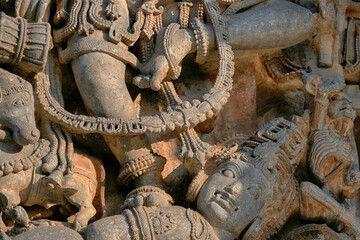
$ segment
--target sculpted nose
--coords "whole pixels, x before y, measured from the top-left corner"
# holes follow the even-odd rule
[[[241,192],[242,186],[239,182],[237,182],[231,185],[228,185],[225,189],[226,191],[235,196],[236,196]]]

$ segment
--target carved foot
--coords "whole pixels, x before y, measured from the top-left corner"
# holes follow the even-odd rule
[[[92,218],[96,213],[96,209],[91,205],[86,207],[84,206],[80,207],[79,211],[75,219],[73,227],[76,231],[80,232],[86,228],[91,217]]]

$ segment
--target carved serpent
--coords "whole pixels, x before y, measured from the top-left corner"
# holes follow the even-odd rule
[[[203,95],[202,100],[195,99],[191,102],[183,102],[181,106],[167,112],[163,112],[154,116],[148,116],[131,119],[119,118],[121,119],[113,119],[101,117],[94,117],[82,115],[76,115],[67,111],[51,96],[49,79],[45,74],[41,73],[36,76],[35,93],[35,97],[43,113],[51,120],[74,132],[81,133],[98,133],[108,135],[134,135],[148,133],[155,133],[184,130],[191,128],[202,122],[213,117],[222,107],[226,103],[232,88],[232,77],[234,73],[234,64],[233,60],[234,56],[231,46],[227,42],[228,37],[225,25],[226,21],[220,13],[220,9],[218,3],[213,0],[204,0],[203,3],[213,26],[219,51],[219,68],[216,80],[213,86],[208,93]]]

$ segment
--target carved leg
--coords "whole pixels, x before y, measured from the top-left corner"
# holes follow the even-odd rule
[[[93,52],[83,55],[72,61],[72,68],[75,76],[75,80],[88,112],[92,115],[97,116],[101,116],[111,118],[136,118],[137,114],[136,108],[127,89],[125,82],[125,64],[117,60],[106,54]],[[123,137],[104,136],[105,140],[116,157],[122,165],[127,161],[125,153],[135,149],[139,149],[143,147],[149,148],[149,144],[143,136]]]
[[[53,208],[47,209],[41,206],[39,206],[35,205],[27,210],[27,211],[29,218],[30,221],[38,219],[42,219],[51,217],[54,213],[55,208]]]
[[[71,179],[67,179],[67,186],[75,186],[78,191],[75,193],[64,197],[69,201],[69,203],[77,207],[79,211],[76,216],[74,222],[74,229],[78,231],[87,226],[90,219],[96,214],[96,210],[92,203],[94,197],[96,192],[96,186],[88,179],[83,176],[79,175],[75,173]],[[63,207],[66,208],[66,205]]]
[[[83,55],[72,61],[72,67],[77,85],[88,112],[92,115],[113,118],[136,118],[137,114],[136,108],[127,89],[125,82],[125,64],[117,60],[106,54],[93,52]],[[123,137],[104,136],[104,137],[110,148],[120,163],[124,164],[126,161],[125,153],[135,148],[138,149],[144,147],[149,148],[149,144],[143,136]]]
[[[88,225],[88,221],[96,214],[96,210],[91,203],[90,205],[86,206],[81,206],[79,209],[79,211],[76,216],[74,223],[74,228],[77,232],[78,231],[82,229]]]
[[[3,211],[3,214],[12,219],[18,224],[21,226],[27,227],[29,222],[29,218],[27,213],[25,209],[24,208],[20,206],[17,206],[13,208],[9,208]]]
[[[228,27],[230,45],[236,50],[256,50],[269,49],[286,48],[297,44],[307,39],[315,29],[314,28],[314,17],[310,11],[296,4],[282,0],[271,0],[253,7],[240,13],[232,15],[227,23]]]
[[[72,66],[76,82],[88,112],[92,115],[113,118],[137,118],[137,110],[126,87],[125,80],[125,64],[106,54],[96,52],[85,54],[72,61]],[[144,135],[142,135],[140,136],[123,137],[113,136],[104,136],[105,140],[117,159],[124,168],[132,164],[127,164],[128,162],[145,161],[149,161],[149,165],[141,163],[143,167],[147,166],[151,167],[153,162],[156,166],[158,164],[153,161],[158,158],[150,150],[150,145]],[[162,183],[161,172],[162,168],[158,166],[154,167],[150,170],[142,171],[132,179],[133,185],[137,187],[145,185],[150,185],[162,187]]]
[[[23,207],[19,206],[21,200],[19,195],[20,194],[14,191],[4,191],[0,193],[0,206],[1,210],[6,217],[13,220],[17,223],[22,226],[27,226],[28,224],[29,219],[28,215]]]

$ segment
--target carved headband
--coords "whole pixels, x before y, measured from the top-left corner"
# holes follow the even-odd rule
[[[32,95],[33,93],[32,85],[30,83],[19,77],[18,76],[11,73],[2,69],[0,69],[5,75],[6,80],[4,79],[3,81],[8,81],[4,83],[0,80],[0,104],[2,101],[3,96],[7,96],[23,92],[27,92]],[[9,83],[8,79],[12,78],[15,77],[17,81],[16,83],[12,83],[14,84]]]
[[[222,150],[220,154],[214,157],[214,160],[217,166],[224,162],[237,160],[249,163],[263,172],[267,178],[274,178],[274,174],[280,170],[282,178],[284,173],[291,175],[293,173],[305,151],[306,140],[306,136],[296,124],[282,118],[277,118],[266,124],[246,140],[242,140],[239,143],[239,137],[235,135],[234,139],[227,139],[227,146]],[[261,157],[257,157],[260,152],[274,153],[274,157],[269,159],[264,159]]]

